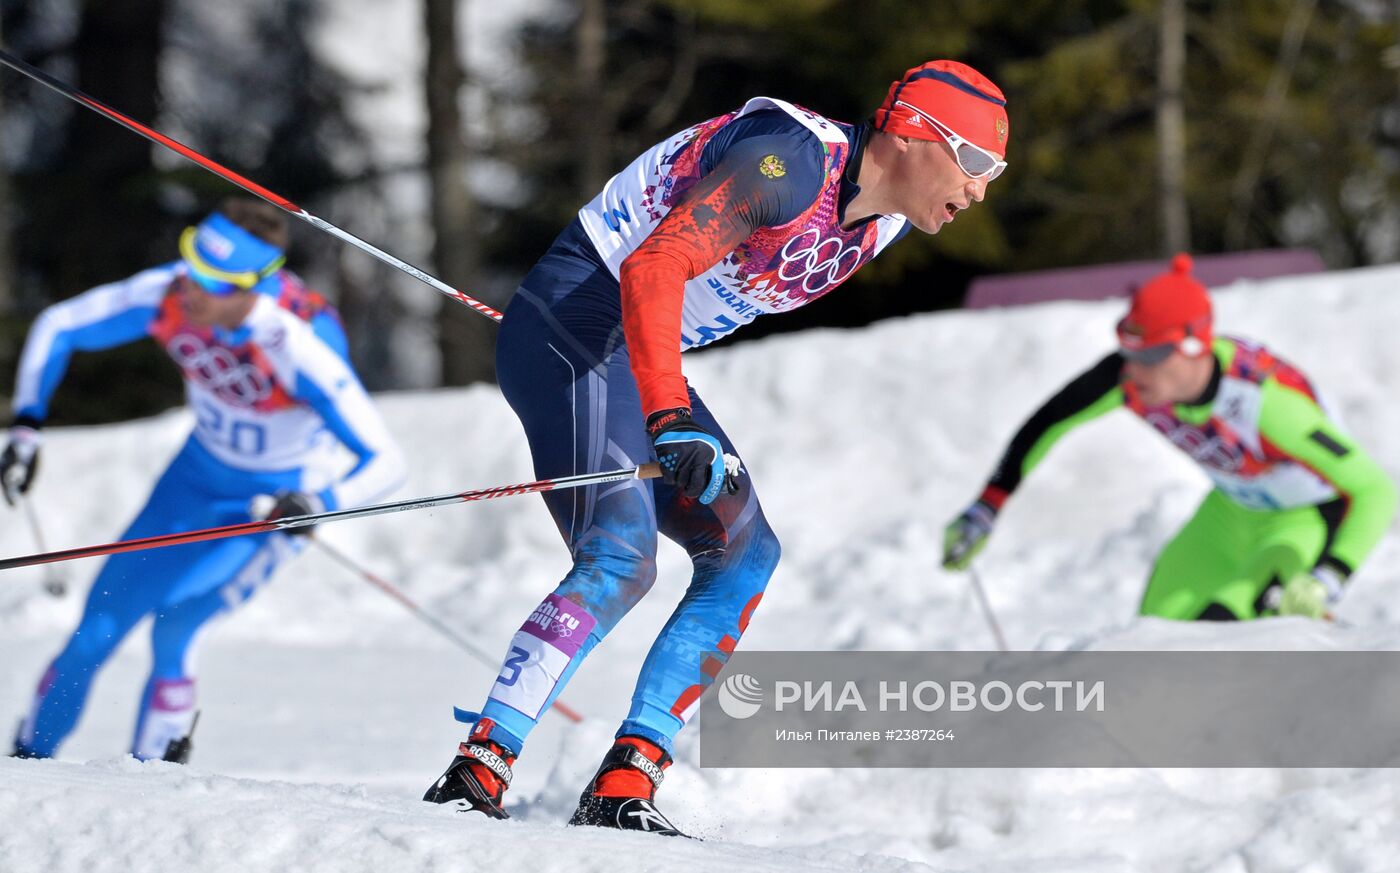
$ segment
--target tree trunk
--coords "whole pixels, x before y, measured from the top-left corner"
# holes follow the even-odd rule
[[[480,236],[473,223],[475,209],[467,178],[470,151],[464,135],[459,99],[466,80],[457,38],[457,0],[424,0],[427,52],[425,87],[428,119],[427,156],[434,241],[431,258],[441,280],[468,293],[479,276]],[[492,380],[496,326],[464,306],[444,298],[437,320],[442,385],[459,385]]]
[[[1226,224],[1225,241],[1228,248],[1237,250],[1248,243],[1249,221],[1257,188],[1265,167],[1270,142],[1286,108],[1290,83],[1317,0],[1294,0],[1285,26],[1278,53],[1263,99],[1259,116],[1250,127],[1251,133],[1232,187],[1232,202]]]
[[[605,84],[603,76],[607,58],[606,51],[607,28],[606,9],[603,0],[581,0],[580,12],[575,35],[576,64],[575,87],[576,130],[580,149],[579,170],[580,202],[588,202],[607,182],[610,159],[608,144],[613,126],[604,97]]]
[[[1397,42],[1389,49],[1393,53],[1400,53],[1400,0],[1391,0],[1392,14],[1393,21],[1392,26],[1397,34]],[[1400,64],[1396,64],[1396,68],[1398,81],[1400,81]],[[1400,99],[1399,94],[1396,99]]]
[[[62,153],[42,186],[42,196],[27,201],[33,224],[30,233],[44,250],[38,255],[51,270],[53,297],[61,298],[138,271],[174,256],[174,241],[166,237],[159,204],[152,144],[91,111],[73,108]],[[167,0],[123,0],[123,2],[85,2],[71,55],[76,64],[76,87],[142,122],[154,122],[161,104],[159,74]]]
[[[14,289],[14,263],[11,245],[12,224],[11,213],[12,196],[9,181],[9,168],[0,160],[0,316],[11,314],[14,310],[16,299]],[[0,87],[0,124],[3,124],[5,116],[3,89]],[[3,27],[0,25],[0,45],[4,45],[3,36]]]
[[[1189,250],[1191,245],[1189,217],[1185,187],[1186,137],[1182,94],[1186,54],[1184,0],[1161,0],[1159,25],[1158,86],[1156,113],[1159,197],[1161,224],[1162,255],[1168,257],[1177,252]]]

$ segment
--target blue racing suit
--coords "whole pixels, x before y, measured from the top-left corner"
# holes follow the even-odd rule
[[[832,290],[907,230],[903,216],[878,216],[843,227],[843,207],[859,190],[855,183],[865,129],[839,124],[781,101],[757,97],[740,110],[682,131],[648,151],[610,181],[528,274],[506,312],[497,346],[499,386],[524,426],[538,477],[555,477],[636,466],[654,459],[645,419],[660,408],[682,406],[733,455],[738,451],[669,357],[721,337],[760,315],[792,310]],[[666,751],[744,633],[779,559],[780,548],[748,475],[740,475],[737,489],[704,505],[659,480],[636,480],[544,494],[544,499],[573,557],[573,568],[517,631],[481,714],[491,738],[518,755],[526,736],[590,651],[647,592],[655,580],[658,532],[684,547],[694,563],[690,587],[649,651],[618,734],[643,737]],[[684,295],[640,302],[628,297],[627,269],[647,259],[674,267],[680,259],[647,248],[650,241],[680,239],[702,254],[684,264]],[[709,233],[717,216],[724,233]]]
[[[127,539],[250,521],[249,502],[256,496],[294,490],[315,494],[328,510],[372,502],[398,486],[405,472],[401,455],[347,359],[345,336],[333,309],[286,270],[278,274],[274,294],[258,294],[252,311],[236,331],[200,326],[185,318],[177,288],[186,265],[175,262],[78,295],[44,310],[26,339],[14,401],[16,421],[40,424],[73,352],[108,348],[150,336],[165,348],[184,374],[187,399],[197,418],[195,428],[122,538]],[[141,700],[132,751],[139,758],[161,758],[171,740],[187,735],[194,715],[195,652],[210,620],[244,603],[302,543],[296,537],[276,532],[121,554],[109,557],[93,583],[78,627],[43,675],[16,742],[22,755],[51,757],[77,724],[96,673],[140,618],[152,614],[153,667]],[[351,450],[358,460],[348,472],[339,469],[337,443]]]

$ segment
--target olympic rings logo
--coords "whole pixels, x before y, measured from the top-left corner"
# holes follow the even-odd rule
[[[1149,423],[1161,432],[1175,445],[1198,462],[1208,467],[1228,473],[1233,473],[1244,467],[1245,459],[1242,448],[1236,443],[1193,426],[1178,422],[1174,417],[1160,413],[1151,413],[1146,416]]]
[[[250,407],[271,395],[273,386],[268,376],[252,364],[241,361],[229,350],[221,346],[209,346],[196,335],[181,332],[167,343],[167,351],[189,378],[210,389],[222,400],[232,405]]]
[[[812,295],[818,294],[846,280],[860,266],[862,251],[860,245],[844,246],[840,237],[821,238],[820,230],[810,229],[786,242],[780,253],[781,263],[778,273],[780,279],[789,282],[801,281],[803,290]]]

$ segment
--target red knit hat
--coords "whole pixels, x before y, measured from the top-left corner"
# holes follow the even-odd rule
[[[876,130],[923,140],[938,140],[942,138],[919,114],[896,103],[903,102],[913,106],[947,126],[953,133],[986,150],[1004,155],[1009,135],[1009,122],[1004,94],[993,82],[968,65],[948,60],[936,60],[908,70],[901,79],[891,84],[884,101],[874,115],[874,125]]]
[[[1148,362],[1165,359],[1174,349],[1193,357],[1209,352],[1212,340],[1212,307],[1207,288],[1191,275],[1192,259],[1184,252],[1173,257],[1170,270],[1148,281],[1135,292],[1129,312],[1116,328],[1124,356]]]

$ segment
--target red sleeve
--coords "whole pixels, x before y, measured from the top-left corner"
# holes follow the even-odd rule
[[[723,164],[697,182],[620,267],[622,319],[632,370],[638,386],[644,416],[663,409],[690,406],[687,386],[681,370],[681,322],[685,282],[713,266],[762,224],[763,199],[756,185],[764,179],[757,171],[727,171]]]

